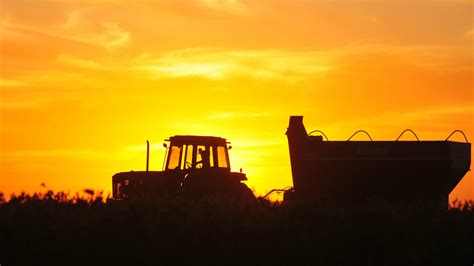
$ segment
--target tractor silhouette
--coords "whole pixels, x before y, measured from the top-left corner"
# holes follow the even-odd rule
[[[165,143],[164,146],[167,150],[163,168],[163,171],[148,171],[149,151],[149,145],[147,141],[147,164],[146,171],[134,171],[117,173],[112,177],[113,195],[114,200],[164,198],[174,198],[197,199],[212,196],[240,199],[255,199],[253,192],[242,181],[248,180],[243,172],[231,172],[228,149],[232,148],[224,138],[207,136],[188,136],[178,135],[168,138],[169,145]]]

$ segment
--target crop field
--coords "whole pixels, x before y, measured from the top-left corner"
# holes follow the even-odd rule
[[[322,204],[307,206],[285,205],[260,199],[256,201],[232,201],[223,199],[209,198],[196,201],[184,201],[177,199],[165,199],[150,201],[120,202],[109,202],[101,195],[88,190],[89,196],[74,196],[50,191],[45,193],[30,195],[24,194],[13,196],[7,201],[2,194],[0,198],[0,265],[7,265],[201,265],[368,265],[472,265],[474,261],[474,202],[455,203],[446,211],[431,211],[419,206],[392,207],[382,202],[350,207],[328,207]]]

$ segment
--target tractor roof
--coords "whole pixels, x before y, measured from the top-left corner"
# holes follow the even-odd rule
[[[185,144],[202,145],[221,145],[225,146],[228,142],[224,138],[211,136],[202,136],[182,135],[177,135],[169,138],[169,142],[170,141],[172,145],[181,145]]]

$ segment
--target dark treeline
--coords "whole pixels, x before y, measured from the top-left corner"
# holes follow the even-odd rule
[[[206,265],[210,264],[229,265],[432,265],[472,265],[474,261],[474,202],[457,203],[448,210],[434,211],[418,206],[392,207],[382,202],[350,207],[328,207],[322,204],[309,206],[283,205],[264,200],[250,201],[235,201],[213,198],[191,201],[172,199],[145,200],[132,202],[110,202],[88,190],[89,196],[73,196],[49,191],[43,194],[13,196],[7,201],[0,195],[0,265],[172,265],[181,264]]]

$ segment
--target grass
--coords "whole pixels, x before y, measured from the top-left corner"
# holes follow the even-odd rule
[[[0,265],[90,265],[94,264],[123,265],[176,265],[191,260],[196,266],[201,259],[207,264],[286,265],[472,265],[474,261],[474,202],[457,202],[448,210],[432,212],[420,207],[395,207],[379,202],[357,207],[297,206],[287,206],[260,199],[256,201],[234,201],[223,199],[209,198],[196,201],[185,201],[173,199],[133,202],[107,202],[105,197],[92,191],[85,192],[87,196],[71,195],[49,191],[42,194],[26,194],[14,195],[7,201],[0,193]],[[217,259],[227,255],[227,260]]]

